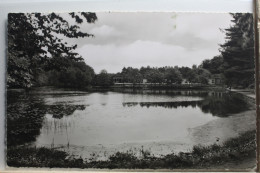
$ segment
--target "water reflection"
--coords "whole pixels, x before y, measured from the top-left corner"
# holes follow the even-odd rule
[[[77,110],[83,110],[87,107],[84,105],[72,105],[66,104],[64,105],[48,105],[47,107],[47,111],[45,111],[49,114],[52,114],[53,118],[59,118],[59,119],[63,117],[63,116],[67,116],[71,115]]]
[[[22,90],[12,90],[7,92],[7,146],[18,145],[23,144],[35,141],[40,134],[43,127],[45,125],[46,117],[51,116],[52,118],[56,118],[60,119],[65,116],[69,116],[73,114],[77,110],[84,110],[87,105],[73,105],[66,103],[67,104],[49,105],[45,105],[45,97],[61,97],[65,95],[75,96],[75,94],[70,91],[63,92],[55,92],[40,90],[37,94],[37,90],[28,91],[20,89]],[[68,126],[59,124],[58,128],[58,122],[54,122],[54,125],[49,128],[55,130],[60,128],[61,129]],[[38,94],[43,93],[44,94]]]
[[[221,95],[224,93],[220,92],[212,92],[205,90],[149,90],[131,89],[125,89],[115,88],[117,89],[113,89],[113,91],[123,93],[134,94],[138,94],[147,95],[145,94],[154,95],[162,95],[179,96],[179,95],[186,96],[196,96],[205,97],[212,94],[217,95]]]
[[[130,102],[122,103],[123,106],[127,106],[130,107],[140,105],[142,107],[148,107],[146,108],[153,107],[157,107],[172,108],[185,107],[191,106],[192,107],[196,107],[200,101],[183,101],[181,102],[139,102],[141,103],[135,102]]]
[[[192,145],[188,139],[189,129],[195,127],[199,126],[219,117],[225,117],[233,113],[237,113],[248,109],[248,103],[240,96],[222,92],[204,91],[198,90],[186,91],[170,90],[123,90],[111,92],[96,92],[90,93],[74,91],[64,91],[60,89],[57,91],[47,88],[40,88],[32,91],[24,91],[20,90],[8,92],[7,107],[7,140],[8,146],[28,143],[33,142],[37,145],[44,145],[82,146],[90,146],[130,143],[172,141],[183,144]]]
[[[26,92],[18,90],[17,91],[9,92],[7,94],[7,144],[8,146],[12,145],[16,145],[23,144],[27,142],[35,141],[37,136],[40,134],[40,130],[42,127],[42,123],[45,115],[46,109],[43,100],[36,97],[32,96]]]
[[[193,101],[189,101],[167,102],[125,102],[121,104],[124,106],[130,107],[135,106],[139,106],[148,108],[151,107],[157,107],[172,108],[176,109],[179,107],[190,107],[188,106],[194,107],[192,108],[199,107],[202,111],[204,113],[210,113],[214,115],[214,116],[225,117],[229,116],[232,114],[241,112],[249,109],[249,105],[241,96],[237,95],[232,95],[223,93],[215,92],[208,92],[206,93],[208,94],[201,92],[197,92],[197,95],[202,96],[202,93],[204,93],[203,94],[204,98],[203,100]],[[191,96],[194,92],[176,92],[179,93]]]

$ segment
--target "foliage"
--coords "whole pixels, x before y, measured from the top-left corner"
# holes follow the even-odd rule
[[[68,155],[66,152],[60,151],[54,149],[50,149],[42,147],[43,148],[14,148],[8,149],[7,153],[8,157],[8,162],[7,164],[11,166],[36,167],[43,167],[43,166],[52,168],[53,167],[63,167],[66,163],[66,156]]]
[[[123,78],[127,79],[128,82],[134,83],[138,83],[142,82],[142,76],[139,70],[140,69],[130,67],[126,68],[124,67],[122,70],[121,75],[122,73]]]
[[[207,59],[202,62],[200,66],[202,68],[207,70],[212,74],[219,74],[224,72],[224,61],[222,56],[220,55],[218,56],[216,56],[211,59]]]
[[[158,70],[152,70],[150,73],[146,74],[146,79],[152,83],[160,83],[164,82],[164,74],[162,73]]]
[[[211,73],[207,70],[202,68],[198,68],[197,71],[197,76],[198,74],[197,78],[197,82],[200,83],[204,84],[208,84],[208,80],[211,76]]]
[[[85,64],[82,58],[74,51],[78,45],[69,45],[61,38],[72,38],[89,37],[94,35],[86,33],[80,32],[80,25],[85,21],[89,23],[93,23],[97,20],[96,13],[69,13],[66,18],[70,18],[74,19],[74,24],[70,24],[66,19],[55,13],[46,14],[36,13],[25,14],[21,13],[11,13],[8,17],[8,64],[7,83],[8,87],[22,87],[27,88],[33,85],[50,85],[69,87],[76,87],[80,88],[92,85],[107,87],[113,84],[112,80],[114,75],[103,71],[100,74],[94,75],[93,69]],[[220,46],[221,55],[216,56],[211,59],[204,60],[199,66],[193,65],[192,68],[186,67],[173,67],[169,66],[161,67],[150,67],[150,66],[138,68],[124,67],[120,73],[116,74],[121,76],[124,82],[139,83],[146,79],[151,83],[157,83],[180,84],[184,78],[191,83],[208,84],[208,80],[212,77],[211,74],[224,74],[226,84],[235,86],[248,87],[254,83],[254,39],[253,18],[252,14],[246,13],[231,14],[233,18],[233,25],[223,31],[226,35],[226,42]],[[68,64],[73,62],[73,66]]]
[[[179,67],[177,66],[173,67],[169,66],[161,67],[152,67],[148,66],[146,67],[142,67],[139,69],[130,67],[124,68],[126,67],[123,68],[121,73],[117,73],[116,75],[118,75],[122,77],[124,82],[138,83],[142,83],[142,79],[147,79],[149,83],[158,83],[177,84],[181,84],[184,78],[185,79],[186,79],[191,83],[208,84],[208,80],[211,78],[211,74],[208,70],[204,69],[201,67],[197,68],[194,64],[193,68],[185,67]]]
[[[106,70],[101,70],[101,72],[99,74],[95,75],[94,80],[93,78],[92,84],[96,86],[107,87],[112,85],[112,76],[109,74],[108,74]]]
[[[184,79],[188,79],[189,78],[189,74],[192,69],[188,67],[180,67],[178,68],[179,70],[182,75],[182,76]]]
[[[235,14],[231,14],[233,18],[232,22],[235,23],[231,27],[225,30],[226,38],[226,43],[222,44],[220,50],[223,57],[224,63],[224,74],[227,81],[226,82],[229,86],[233,85],[246,87],[253,83],[254,83],[254,38],[253,15],[249,13],[237,13]]]
[[[7,83],[8,87],[23,87],[27,88],[32,86],[35,79],[36,74],[50,68],[55,69],[59,69],[63,64],[55,63],[57,58],[65,58],[77,61],[83,60],[76,52],[72,51],[77,48],[77,45],[67,45],[67,43],[63,41],[62,37],[74,38],[94,36],[90,34],[81,32],[79,26],[83,21],[84,18],[88,23],[93,23],[97,18],[95,13],[83,13],[70,13],[71,18],[75,19],[75,24],[71,25],[63,18],[59,15],[54,13],[47,14],[35,13],[26,14],[22,13],[10,13],[8,16],[8,54]]]
[[[191,70],[188,71],[187,76],[188,76],[187,79],[189,82],[194,83],[208,84],[208,79],[210,79],[211,75],[211,73],[207,70],[200,67],[198,68],[194,66]]]
[[[161,68],[154,67],[152,68],[149,66],[145,67],[141,67],[140,69],[129,67],[125,68],[125,66],[122,70],[122,72],[117,74],[117,75],[121,75],[124,79],[126,81],[133,83],[141,83],[142,81],[142,79],[146,79],[151,83],[162,83],[166,81],[169,83],[181,83],[182,79],[182,76],[179,70],[178,71],[178,67],[172,68],[174,67],[159,67]]]
[[[166,69],[165,78],[167,81],[167,83],[173,83],[180,84],[182,81],[182,76],[179,70],[177,69],[179,68],[168,68],[170,69]]]
[[[147,154],[147,151],[143,152],[140,158],[129,152],[124,153],[118,152],[113,155],[111,155],[107,161],[85,161],[81,158],[68,157],[67,153],[63,151],[59,151],[55,149],[39,148],[25,148],[27,147],[19,148],[8,148],[7,153],[7,165],[17,167],[23,166],[24,167],[45,167],[76,168],[98,168],[121,169],[179,169],[184,168],[188,169],[195,168],[206,168],[220,166],[223,168],[230,168],[230,163],[235,164],[240,164],[245,159],[249,159],[256,160],[256,156],[255,154],[256,148],[255,137],[256,131],[249,131],[237,137],[229,140],[220,145],[215,144],[208,146],[194,146],[191,152],[175,154],[174,153],[159,157],[156,157],[150,154]]]
[[[164,82],[165,72],[164,70],[164,72],[159,70],[159,68],[152,68],[149,66],[145,67],[141,67],[139,71],[140,71],[141,76],[143,76],[146,80],[147,78],[148,82],[155,83],[160,83]]]
[[[84,62],[81,62],[81,64],[76,63],[65,71],[61,71],[58,76],[58,86],[68,87],[83,88],[84,88],[90,85],[92,80],[94,76],[94,71],[91,67],[87,66]],[[79,68],[80,65],[83,68]]]
[[[90,86],[93,79],[95,75],[94,72],[93,68],[85,64],[85,62],[75,62],[74,60],[66,59],[66,62],[65,59],[63,63],[66,67],[66,68],[59,70],[52,70],[45,72],[39,73],[41,74],[36,75],[35,80],[35,85],[38,86],[55,86],[59,87],[80,88],[86,88]]]

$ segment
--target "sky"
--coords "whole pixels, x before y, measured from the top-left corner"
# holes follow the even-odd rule
[[[72,44],[76,44],[79,46],[75,51],[79,53],[84,59],[87,64],[94,68],[95,73],[99,73],[103,68],[110,73],[114,73],[121,72],[123,67],[130,67],[139,68],[143,66],[159,67],[168,66],[186,66],[190,67],[194,64],[199,65],[204,59],[210,59],[219,54],[219,44],[225,43],[225,35],[220,29],[230,28],[232,17],[227,13],[184,13],[150,12],[102,12],[97,14],[98,20],[93,24],[86,23],[81,25],[81,31],[94,34],[94,37],[66,40]]]

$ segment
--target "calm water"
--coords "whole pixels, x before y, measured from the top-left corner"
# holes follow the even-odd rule
[[[191,133],[191,129],[205,124],[213,120],[223,118],[232,113],[240,112],[247,109],[247,104],[240,97],[221,92],[197,91],[181,91],[149,90],[143,91],[139,90],[135,91],[128,90],[103,92],[86,92],[47,88],[38,88],[30,91],[8,91],[8,122],[8,145],[22,145],[27,144],[39,146],[54,147],[67,151],[76,156],[81,156],[87,158],[96,157],[96,159],[103,159],[117,151],[132,151],[136,153],[142,148],[149,150],[153,154],[158,155],[190,150],[195,144]]]

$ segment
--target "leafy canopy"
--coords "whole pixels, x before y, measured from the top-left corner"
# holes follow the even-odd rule
[[[96,13],[88,13],[82,12],[80,13],[69,13],[70,18],[75,20],[74,24],[70,24],[66,19],[55,13],[46,14],[36,13],[25,14],[23,13],[10,13],[8,16],[8,70],[7,83],[8,87],[32,87],[36,74],[45,70],[58,69],[62,68],[60,58],[68,58],[77,61],[83,61],[83,58],[73,51],[77,48],[77,45],[68,45],[61,37],[74,38],[81,38],[93,36],[92,34],[80,31],[80,27],[79,25],[85,21],[89,23],[94,23],[97,19]]]
[[[224,73],[226,80],[227,85],[234,85],[246,87],[254,82],[254,34],[253,19],[253,15],[249,13],[234,13],[236,14],[231,14],[233,18],[232,22],[235,24],[230,27],[231,28],[225,29],[226,37],[226,43],[222,44],[220,50],[223,57],[224,65]]]

